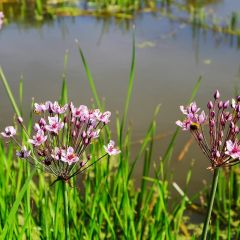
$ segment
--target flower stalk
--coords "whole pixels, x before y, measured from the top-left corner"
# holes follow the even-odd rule
[[[216,168],[214,171],[214,173],[212,183],[210,197],[208,205],[207,215],[206,216],[202,233],[202,237],[201,238],[202,240],[206,240],[207,238],[209,224],[211,217],[211,215],[213,207],[215,196],[216,191],[218,183],[219,174],[220,170],[220,168]]]
[[[69,224],[69,220],[68,203],[68,198],[67,187],[65,183],[63,182],[65,181],[60,181],[61,185],[62,195],[63,200],[64,214],[64,224],[65,236],[65,240],[69,240],[70,239]]]

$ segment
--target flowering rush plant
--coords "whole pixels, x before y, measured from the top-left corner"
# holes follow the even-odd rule
[[[214,94],[214,100],[208,102],[207,106],[208,110],[208,115],[206,115],[204,111],[200,111],[195,102],[192,102],[188,107],[180,106],[180,109],[185,116],[185,119],[182,121],[179,120],[175,123],[179,126],[185,131],[190,131],[195,138],[203,152],[210,161],[211,165],[208,169],[214,169],[220,167],[226,167],[234,165],[240,163],[240,142],[237,137],[240,130],[239,129],[238,125],[240,117],[240,95],[236,99],[232,99],[231,104],[229,100],[225,101],[220,101],[220,94],[218,90]],[[204,132],[204,125],[208,125],[208,130]]]
[[[62,106],[57,102],[52,102],[48,101],[43,104],[34,103],[34,111],[38,117],[37,121],[33,125],[33,132],[32,137],[27,131],[22,118],[18,116],[18,122],[27,136],[28,145],[24,147],[16,137],[17,131],[13,126],[8,126],[1,134],[4,138],[13,140],[17,146],[16,154],[19,158],[28,160],[32,164],[39,166],[56,177],[56,180],[62,180],[66,182],[71,178],[82,172],[95,163],[107,155],[116,155],[121,152],[115,147],[115,143],[111,140],[107,146],[104,146],[105,154],[99,158],[94,159],[92,163],[88,164],[91,157],[89,153],[89,145],[98,140],[101,130],[109,123],[110,119],[111,113],[108,111],[102,113],[99,109],[88,109],[88,106],[82,105],[75,107],[72,103]]]

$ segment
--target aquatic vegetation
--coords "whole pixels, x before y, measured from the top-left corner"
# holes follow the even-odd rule
[[[207,117],[204,111],[198,114],[200,110],[194,102],[185,108],[184,106],[180,106],[180,111],[187,117],[182,121],[179,120],[175,123],[185,131],[190,131],[198,143],[203,152],[210,161],[211,165],[208,169],[214,170],[214,174],[213,179],[208,210],[202,234],[202,239],[206,240],[208,232],[208,227],[210,220],[216,191],[218,182],[219,172],[219,168],[224,167],[230,167],[239,163],[240,163],[240,143],[237,136],[240,131],[238,125],[240,117],[240,110],[239,95],[236,99],[232,99],[232,104],[230,105],[229,100],[223,102],[220,99],[220,94],[218,90],[214,94],[214,101],[209,101],[207,105],[209,111]],[[205,123],[208,123],[208,129],[209,137],[206,136],[203,128]],[[229,105],[231,106],[231,112],[229,112]]]
[[[98,158],[91,156],[88,152],[91,144],[97,140],[102,129],[109,123],[110,119],[111,113],[108,111],[102,113],[99,109],[88,109],[88,106],[82,105],[75,107],[72,103],[61,106],[57,101],[53,102],[48,101],[43,104],[34,103],[34,111],[38,117],[37,121],[33,125],[33,137],[30,136],[24,123],[22,118],[18,116],[18,122],[27,136],[27,142],[31,145],[28,150],[26,146],[21,146],[21,140],[16,139],[16,130],[13,126],[9,126],[0,134],[7,139],[12,139],[17,146],[17,156],[28,161],[32,164],[37,166],[54,175],[58,179],[55,181],[62,180],[66,182],[88,168],[87,162],[91,159],[93,159],[95,163],[107,155],[115,155],[120,153],[120,151],[114,147],[114,141],[111,140],[108,146],[104,146],[106,153]]]

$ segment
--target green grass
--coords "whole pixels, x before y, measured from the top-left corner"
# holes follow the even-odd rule
[[[173,135],[166,152],[161,153],[163,161],[156,160],[153,155],[154,141],[156,134],[156,119],[161,112],[159,105],[154,112],[142,144],[133,155],[131,145],[133,128],[128,125],[128,110],[134,85],[135,60],[135,43],[133,39],[132,63],[130,67],[129,82],[122,118],[116,117],[117,138],[122,154],[114,158],[104,159],[77,178],[72,180],[72,188],[68,185],[62,186],[60,181],[50,187],[53,179],[22,160],[15,157],[13,145],[0,142],[0,203],[0,233],[1,239],[131,239],[198,239],[201,225],[194,225],[188,220],[187,209],[197,210],[205,214],[208,187],[202,192],[190,198],[187,191],[188,187],[191,183],[192,168],[190,165],[183,190],[175,186],[182,195],[175,201],[172,201],[172,182],[168,176],[168,166],[171,162],[178,130]],[[221,171],[211,226],[211,239],[226,239],[239,238],[240,234],[239,214],[240,210],[240,174],[239,167],[235,167],[232,171],[225,172]],[[13,95],[1,68],[0,75],[17,116],[22,112],[21,106],[24,86],[24,81],[20,80],[19,101]],[[93,78],[82,50],[78,45],[80,54],[95,100],[94,104],[104,108],[99,99]],[[66,54],[60,101],[63,103],[67,101],[68,94],[66,69],[67,65],[67,56]],[[104,139],[109,137],[107,129],[106,134],[100,140],[98,144],[91,149],[91,155],[97,157],[102,155],[102,147]],[[134,178],[135,166],[143,161],[142,173],[138,180]],[[200,78],[194,87],[189,100],[193,99],[200,85]],[[200,206],[197,200],[200,194],[205,201]],[[150,176],[150,169],[154,169],[154,174]],[[141,184],[136,188],[136,180]],[[33,119],[30,113],[30,124]]]

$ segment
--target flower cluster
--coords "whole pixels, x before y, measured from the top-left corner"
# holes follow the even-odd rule
[[[19,148],[16,153],[19,158],[26,159],[31,163],[40,165],[47,171],[55,175],[57,179],[67,181],[72,177],[83,171],[89,166],[108,155],[115,155],[121,152],[115,147],[115,143],[111,140],[109,144],[103,147],[107,153],[97,159],[94,159],[94,162],[89,165],[85,163],[92,158],[87,151],[89,145],[98,138],[101,131],[110,121],[111,112],[107,111],[102,113],[99,109],[88,109],[88,107],[83,105],[76,107],[71,103],[60,106],[58,102],[52,102],[48,101],[42,104],[34,103],[34,111],[38,117],[37,121],[33,124],[33,133],[31,137],[23,123],[23,119],[19,116],[18,122],[25,132],[28,138],[29,149],[19,143],[16,137],[16,129],[12,126],[8,126],[1,134],[4,138],[13,139]],[[83,155],[87,156],[86,161],[83,160]]]
[[[232,99],[232,103],[230,104],[229,100],[225,101],[220,101],[220,94],[218,90],[214,94],[214,101],[209,101],[207,105],[208,111],[208,117],[203,110],[199,115],[200,108],[198,108],[195,102],[186,107],[180,106],[180,109],[185,116],[185,119],[182,121],[179,120],[175,123],[179,126],[185,131],[190,131],[193,136],[194,136],[200,147],[211,163],[210,169],[218,167],[227,166],[231,166],[236,164],[240,162],[240,142],[237,138],[237,134],[240,132],[238,125],[237,125],[240,118],[240,96],[235,99]],[[204,125],[208,125],[208,136],[204,131]]]
[[[3,12],[0,12],[0,30],[3,24],[4,15]]]

